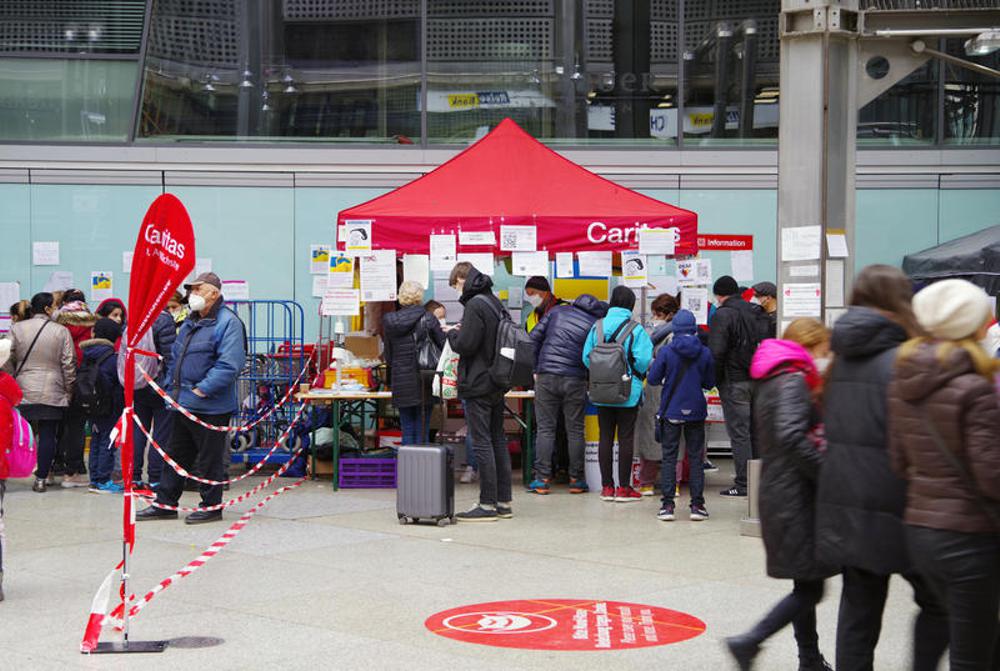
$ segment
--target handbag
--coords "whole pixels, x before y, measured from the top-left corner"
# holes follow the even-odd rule
[[[420,372],[432,372],[436,371],[442,354],[441,350],[429,335],[426,325],[422,317],[417,326],[413,335],[416,353],[417,367]]]
[[[988,499],[981,493],[967,468],[947,446],[928,415],[926,409],[922,408],[921,417],[925,427],[931,435],[932,441],[940,452],[949,462],[952,467],[956,470],[973,494],[983,511],[992,522],[996,530],[1000,532],[1000,506],[995,502]]]

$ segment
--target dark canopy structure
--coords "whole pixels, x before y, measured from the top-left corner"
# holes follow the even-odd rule
[[[915,280],[929,283],[940,279],[953,278],[965,279],[983,288],[991,295],[1000,295],[1000,224],[904,257],[903,268],[904,272]]]

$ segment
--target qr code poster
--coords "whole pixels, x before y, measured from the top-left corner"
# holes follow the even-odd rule
[[[516,251],[533,252],[537,250],[537,229],[533,226],[512,226],[503,225],[500,227],[501,251]]]

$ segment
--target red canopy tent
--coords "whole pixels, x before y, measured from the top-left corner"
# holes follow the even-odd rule
[[[492,132],[431,172],[387,194],[338,213],[338,224],[351,220],[372,220],[373,247],[408,253],[428,254],[430,233],[497,230],[502,225],[536,225],[538,249],[553,252],[588,251],[618,251],[638,248],[638,228],[675,228],[675,254],[694,255],[697,251],[697,215],[618,185],[579,166],[540,143],[508,118],[501,122]]]

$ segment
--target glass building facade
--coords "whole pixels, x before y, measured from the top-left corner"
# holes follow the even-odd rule
[[[504,117],[511,117],[536,137],[557,145],[687,148],[775,146],[778,134],[780,0],[104,0],[6,0],[0,4],[0,141],[77,143],[288,142],[418,145],[464,144],[484,134]],[[916,146],[991,145],[999,142],[997,80],[932,60],[859,111],[859,146]],[[941,48],[964,56],[962,40],[946,40]],[[996,68],[995,54],[973,59]]]

